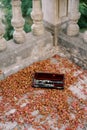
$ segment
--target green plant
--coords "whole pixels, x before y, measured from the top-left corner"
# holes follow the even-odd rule
[[[25,32],[30,32],[31,31],[31,27],[32,23],[31,14],[30,16],[32,9],[32,0],[22,0],[22,5],[21,5],[23,17],[25,18],[25,23],[24,28]],[[26,9],[25,10],[25,8],[26,8]]]
[[[30,14],[32,10],[32,0],[21,0],[22,2],[22,6],[21,4],[22,9],[22,13],[24,17],[29,16],[30,18]]]
[[[81,16],[78,22],[78,23],[80,27],[80,29],[84,29],[82,28],[87,29],[87,1],[85,0],[81,0],[80,3],[79,10],[81,14]]]
[[[11,39],[13,36],[13,32],[14,30],[11,24],[12,14],[11,0],[1,0],[1,1],[3,5],[5,17],[6,18],[1,21],[5,24],[6,29],[5,30],[5,35],[4,36],[6,39],[7,40]]]

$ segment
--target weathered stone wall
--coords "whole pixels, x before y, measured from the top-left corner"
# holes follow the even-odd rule
[[[87,69],[87,43],[84,42],[82,37],[83,37],[81,33],[78,35],[74,37],[67,36],[64,32],[61,32],[58,37],[58,47],[59,45],[61,49],[65,54],[66,56],[75,63],[80,66],[84,69]]]
[[[28,66],[34,62],[44,59],[45,59],[51,56],[51,50],[53,47],[53,40],[52,35],[48,32],[44,32],[46,33],[40,36],[33,36],[32,33],[30,33],[26,34],[26,40],[24,44],[15,44],[13,40],[8,41],[7,44],[7,49],[5,51],[1,52],[0,53],[0,70],[3,72],[0,75],[0,79],[3,79],[8,76],[18,71],[23,68]]]

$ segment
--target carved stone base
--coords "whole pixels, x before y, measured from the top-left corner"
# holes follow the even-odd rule
[[[3,37],[1,40],[0,38],[0,52],[5,50],[7,48],[6,41]]]
[[[71,23],[73,24],[69,24],[67,28],[67,35],[70,36],[75,36],[79,34],[79,26],[77,24]]]
[[[83,38],[84,42],[86,42],[87,44],[87,31],[85,31],[84,35],[83,33]]]
[[[19,44],[24,43],[26,38],[25,37],[25,32],[22,30],[19,31],[19,30],[15,31],[14,32],[13,37],[15,42]]]
[[[33,35],[39,36],[40,35],[44,34],[44,28],[43,23],[39,24],[41,23],[37,24],[33,24],[31,28],[32,28],[32,31]]]

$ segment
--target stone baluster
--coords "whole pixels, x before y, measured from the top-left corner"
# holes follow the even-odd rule
[[[21,7],[21,1],[19,0],[12,0],[12,11],[13,17],[11,21],[12,25],[13,26],[15,31],[14,30],[13,37],[15,42],[17,43],[21,43],[25,42],[25,33],[23,29],[25,21],[24,20],[22,16]]]
[[[71,4],[69,5],[71,5],[70,9],[71,7],[69,17],[70,20],[68,24],[67,31],[67,35],[72,36],[78,35],[79,33],[79,27],[77,23],[79,18],[80,18],[79,5],[79,0],[71,0]]]
[[[0,19],[0,52],[6,49],[7,48],[6,41],[3,37],[3,36],[5,32],[3,25]]]
[[[87,32],[86,30],[83,34],[83,38],[84,42],[86,42],[87,44]]]
[[[87,31],[85,31],[83,35],[83,39],[85,43],[86,42],[87,44]]]
[[[43,13],[42,13],[40,0],[33,0],[33,8],[31,14],[31,16],[33,20],[33,24],[31,28],[32,28],[32,32],[33,34],[39,36],[37,35],[41,35],[44,34],[44,30],[43,21]]]

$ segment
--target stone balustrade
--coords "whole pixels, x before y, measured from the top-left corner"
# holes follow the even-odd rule
[[[75,35],[79,34],[79,27],[77,23],[79,18],[80,18],[79,8],[79,0],[62,0],[64,1],[58,0],[42,0],[42,10],[41,7],[41,1],[39,0],[32,0],[33,7],[32,9],[31,16],[33,20],[33,24],[31,28],[32,30],[33,35],[40,35],[44,34],[44,30],[43,19],[48,25],[46,26],[52,25],[51,27],[52,29],[52,26],[55,26],[54,30],[53,30],[55,35],[53,40],[57,42],[57,34],[56,34],[60,30],[56,29],[59,25],[61,28],[61,24],[65,22],[70,21],[68,22],[67,31],[67,35],[71,36],[75,36]],[[26,34],[23,29],[24,27],[25,20],[24,19],[22,16],[21,7],[21,0],[13,0],[11,1],[12,5],[12,19],[11,21],[12,25],[14,28],[13,38],[16,43],[24,43],[26,39]],[[85,31],[84,37],[84,41],[87,41],[87,34]],[[4,50],[5,46],[4,48],[0,50]],[[56,33],[55,32],[55,30],[57,30]],[[0,48],[2,48],[2,44],[1,46]]]
[[[19,43],[24,43],[26,40],[26,34],[24,30],[23,30],[25,22],[24,18],[22,17],[21,4],[21,0],[13,0],[11,1],[12,9],[12,18],[11,23],[14,28],[13,38],[16,43],[21,44]],[[43,18],[43,13],[42,13],[40,0],[32,0],[33,8],[31,14],[31,16],[33,20],[33,24],[31,28],[32,28],[32,33],[35,35],[43,35],[44,33]],[[0,51],[2,51],[6,49],[6,41],[3,37],[3,36],[5,32],[5,31],[2,25],[2,23],[0,20]]]
[[[80,37],[80,42],[78,42],[78,44],[80,43],[81,44],[76,46],[79,46],[78,51],[79,52],[77,56],[78,57],[80,58],[80,62],[82,58],[82,62],[87,60],[86,57],[87,53],[86,44],[83,41],[87,42],[87,33],[86,31],[83,35],[83,39],[80,36],[79,30],[79,27],[77,23],[79,18],[80,18],[80,15],[78,7],[79,7],[79,0],[62,0],[64,1],[58,0],[42,0],[42,8],[41,5],[41,1],[39,0],[32,0],[33,7],[32,10],[31,15],[33,22],[33,24],[31,28],[32,30],[32,32],[27,34],[25,32],[23,29],[24,27],[25,21],[22,15],[21,8],[21,0],[13,0],[11,1],[12,7],[12,18],[11,22],[13,27],[14,27],[13,39],[9,41],[6,41],[3,36],[4,36],[5,31],[2,23],[0,20],[0,68],[6,67],[11,64],[11,65],[17,62],[17,64],[19,64],[21,60],[23,64],[23,58],[28,58],[32,61],[32,57],[36,60],[38,56],[38,61],[44,54],[48,54],[49,50],[53,48],[53,42],[56,47],[57,47],[57,45],[61,46],[61,45],[67,48],[69,47],[68,43],[71,45],[70,48],[72,48],[72,46],[70,42],[73,41],[72,39],[75,38],[74,36],[77,36],[77,40]],[[52,34],[54,34],[54,38],[49,32],[45,30],[46,26],[51,29]],[[67,30],[60,36],[62,25],[64,25],[64,27],[63,28]],[[74,49],[75,51],[76,45],[76,44],[73,43]],[[83,68],[87,68],[87,63],[84,62],[85,63],[85,67]],[[81,48],[82,46],[82,44],[85,44],[85,47]],[[79,49],[81,52],[81,56],[79,56],[80,54]],[[62,39],[65,37],[66,39]],[[72,40],[70,41],[68,40],[70,39]],[[72,54],[71,59],[73,56]],[[61,40],[62,42],[62,43],[60,42]],[[19,44],[14,44],[17,43]],[[20,44],[23,43],[25,44]],[[45,52],[44,50],[45,47]],[[85,54],[84,52],[85,49]],[[7,61],[5,60],[8,59]],[[67,46],[66,44],[67,42]],[[40,54],[40,58],[39,56]]]
[[[5,32],[1,19],[0,21],[0,52],[6,49],[7,47],[6,41],[3,37],[3,36]]]
[[[57,34],[59,30],[58,30],[61,26],[64,23],[68,23],[68,25],[64,27],[66,27],[66,31],[68,36],[74,36],[79,34],[79,27],[77,23],[80,17],[79,8],[79,0],[62,0],[64,1],[58,0],[42,0],[42,9],[41,6],[41,1],[39,0],[32,0],[32,9],[31,16],[33,20],[33,24],[31,28],[32,30],[33,35],[37,35],[36,36],[44,34],[44,27],[43,22],[47,24],[47,27],[53,28],[53,26],[55,26],[53,30],[53,31],[55,35],[53,40],[57,42]],[[13,0],[11,1],[12,5],[12,19],[11,21],[12,25],[14,28],[13,38],[16,43],[24,43],[26,39],[26,34],[23,29],[24,27],[25,21],[23,17],[22,18],[21,5],[21,0]],[[6,47],[5,42],[5,38],[4,41],[3,46],[3,48],[1,43],[0,45],[0,51],[3,50],[5,50]],[[83,36],[84,42],[87,42],[87,31],[86,31]],[[1,39],[4,34],[1,28]],[[2,26],[0,21],[0,29],[1,27],[2,29],[1,25]],[[56,29],[57,27],[58,29]],[[55,31],[56,30],[58,31]]]

